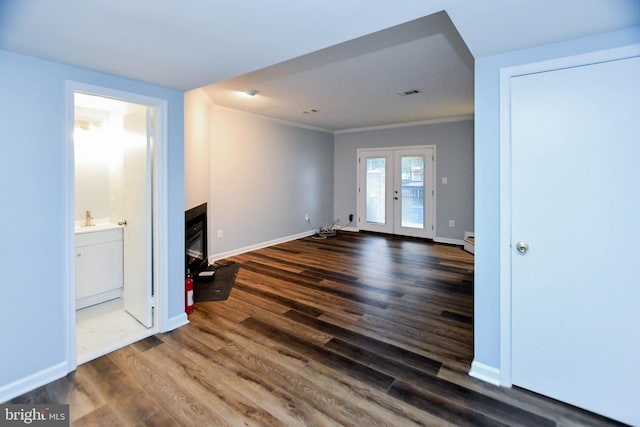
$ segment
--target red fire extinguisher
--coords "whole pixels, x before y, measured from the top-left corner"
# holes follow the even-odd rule
[[[192,314],[194,309],[193,290],[193,277],[188,269],[185,281],[185,310],[186,314]]]

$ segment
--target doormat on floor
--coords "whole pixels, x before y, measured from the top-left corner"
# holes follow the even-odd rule
[[[215,301],[226,300],[229,296],[239,270],[239,264],[233,261],[219,262],[209,265],[199,271],[194,278],[194,302]]]

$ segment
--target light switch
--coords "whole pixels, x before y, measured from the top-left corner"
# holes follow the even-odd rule
[[[447,177],[442,177],[442,184],[447,184],[448,180]]]

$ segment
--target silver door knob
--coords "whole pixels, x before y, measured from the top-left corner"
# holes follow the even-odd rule
[[[529,245],[526,243],[528,242],[520,241],[516,243],[516,249],[522,254],[526,253],[529,249]]]

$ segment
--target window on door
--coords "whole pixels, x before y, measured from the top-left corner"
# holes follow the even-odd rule
[[[365,186],[366,196],[366,217],[365,222],[373,224],[382,225],[386,223],[386,177],[387,161],[386,157],[372,157],[366,159],[366,182]]]
[[[424,194],[424,172],[425,160],[424,156],[411,156],[400,156],[399,160],[400,164],[401,181],[400,200],[399,206],[400,212],[400,221],[401,227],[420,229],[424,228],[424,210],[425,205]]]
[[[435,174],[435,147],[431,146],[422,147],[378,150],[358,150],[359,168],[358,209],[359,229],[409,236],[434,238],[435,203],[434,180]]]

